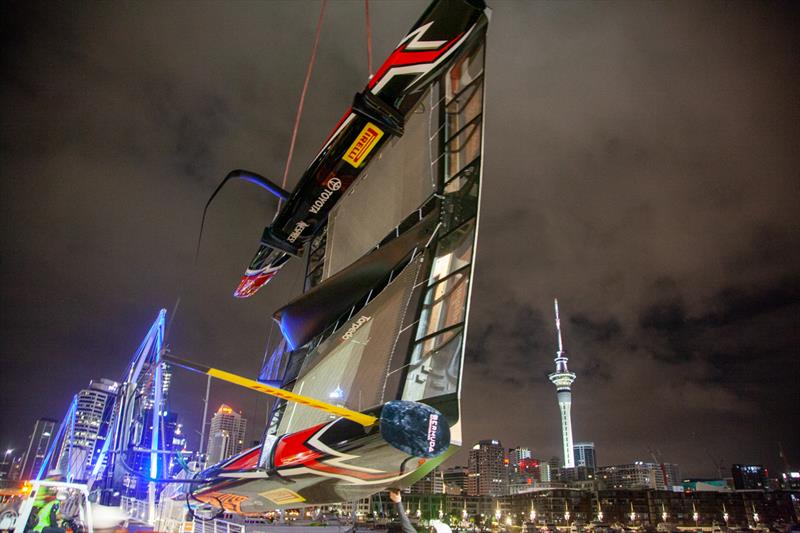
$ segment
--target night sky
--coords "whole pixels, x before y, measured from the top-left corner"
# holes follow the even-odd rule
[[[495,1],[488,48],[485,165],[482,217],[465,374],[464,426],[467,445],[481,438],[500,438],[505,446],[529,445],[544,460],[560,453],[559,417],[553,385],[546,379],[556,350],[551,298],[559,297],[570,367],[579,375],[573,387],[574,438],[595,441],[601,465],[650,459],[648,447],[681,466],[684,475],[716,476],[715,463],[753,462],[779,468],[778,441],[795,467],[800,466],[800,129],[798,4],[709,2],[531,3]],[[303,267],[296,260],[254,298],[239,301],[230,296],[274,211],[274,199],[245,183],[229,186],[211,208],[198,266],[192,262],[202,207],[219,180],[232,168],[249,168],[280,181],[319,8],[319,2],[204,3],[176,2],[5,2],[0,5],[2,126],[0,130],[1,225],[0,447],[21,448],[37,417],[62,417],[71,396],[95,377],[117,378],[160,308],[180,304],[167,339],[174,353],[244,375],[256,375],[267,343],[278,338],[269,315],[299,290]],[[289,181],[294,184],[367,77],[363,1],[330,2]],[[376,67],[421,13],[427,2],[371,2]],[[171,403],[191,432],[199,428],[204,378],[176,371]],[[211,408],[226,400],[250,420],[249,439],[261,437],[267,399],[215,383]]]

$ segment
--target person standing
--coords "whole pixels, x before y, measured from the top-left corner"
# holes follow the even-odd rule
[[[417,531],[411,523],[402,504],[402,499],[400,491],[395,489],[389,489],[389,498],[394,503],[395,509],[399,517],[400,523],[393,523],[388,525],[387,533],[417,533]]]

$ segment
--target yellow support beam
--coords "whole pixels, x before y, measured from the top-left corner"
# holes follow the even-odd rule
[[[355,422],[365,427],[373,426],[378,420],[376,417],[335,405],[313,398],[262,383],[257,381],[215,368],[208,367],[181,359],[167,353],[161,353],[161,359],[165,362],[190,370],[208,375],[215,378],[272,396],[322,410],[335,415]]]

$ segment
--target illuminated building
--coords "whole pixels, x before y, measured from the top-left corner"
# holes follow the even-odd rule
[[[767,486],[767,470],[761,465],[756,465],[734,464],[731,469],[735,490],[764,490]]]
[[[91,380],[89,388],[80,390],[77,396],[76,408],[73,418],[68,422],[57,465],[57,471],[69,480],[85,480],[98,457],[108,434],[109,424],[114,404],[114,399],[119,386],[117,382],[104,378],[99,380]]]
[[[556,387],[561,417],[561,427],[563,451],[563,466],[569,468],[574,467],[571,415],[571,386],[576,378],[576,374],[569,371],[567,364],[568,358],[563,346],[557,298],[554,302],[558,340],[558,351],[555,359],[556,371],[548,376],[550,380]]]
[[[522,447],[508,449],[508,479],[509,493],[513,494],[523,492],[530,489],[536,484],[542,481],[540,461],[534,458],[530,449]]]
[[[496,440],[483,440],[473,446],[469,454],[467,489],[468,495],[487,496],[499,496],[508,493],[508,483],[505,451],[500,442]]]
[[[210,426],[209,439],[207,449],[207,461],[209,465],[217,463],[242,451],[245,435],[247,420],[226,404],[222,404],[212,418]]]
[[[597,465],[595,447],[593,442],[580,442],[573,445],[575,466],[582,466],[592,470],[596,469]]]
[[[45,418],[41,418],[36,421],[26,450],[24,454],[22,466],[20,475],[20,479],[27,480],[34,478],[38,473],[44,459],[50,447],[52,441],[58,432],[60,424],[58,421]]]
[[[607,489],[642,489],[671,490],[672,485],[677,485],[680,478],[678,465],[670,463],[647,463],[640,460],[633,463],[599,467],[596,471],[596,479]]]

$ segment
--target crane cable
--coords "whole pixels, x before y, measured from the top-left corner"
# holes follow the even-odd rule
[[[287,181],[296,141],[298,131],[308,87],[315,63],[325,9],[327,4],[327,0],[322,0],[321,8],[315,33],[315,37],[309,62],[297,110],[291,137],[290,145],[282,181],[282,188],[286,190]],[[283,201],[279,200],[279,207]]]
[[[365,10],[365,23],[366,27],[367,49],[367,62],[369,79],[371,79],[373,74],[372,65],[372,33],[369,10],[369,0],[364,0]]]

